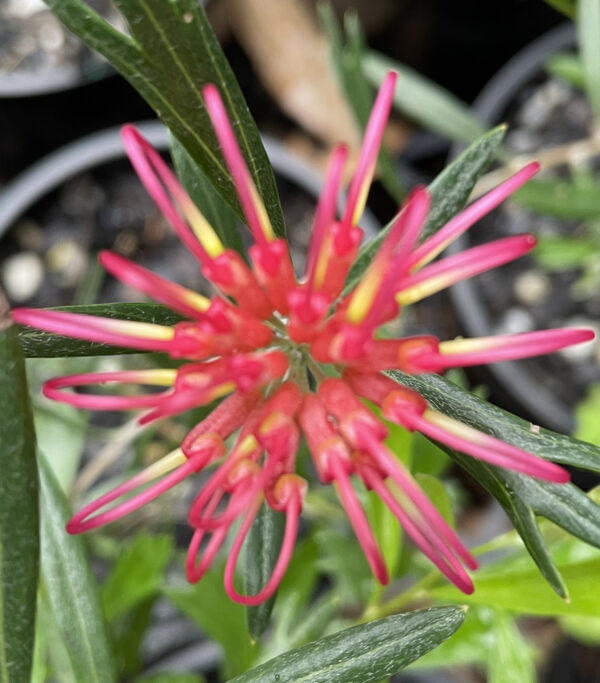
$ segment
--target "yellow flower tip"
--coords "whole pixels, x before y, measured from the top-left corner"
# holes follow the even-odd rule
[[[460,338],[452,340],[440,342],[439,347],[439,353],[445,355],[459,354],[475,352],[493,348],[499,344],[498,339],[491,338],[469,338],[468,339]]]
[[[148,467],[141,473],[140,472],[143,483],[149,482],[170,472],[185,463],[187,459],[181,448],[177,448],[166,455]]]
[[[111,326],[114,332],[128,336],[161,341],[169,341],[174,338],[175,332],[173,327],[159,325],[152,323],[147,323],[132,321],[115,321]]]
[[[215,387],[210,391],[208,393],[209,400],[215,400],[224,396],[231,393],[236,390],[237,386],[234,381],[229,381],[221,384]]]
[[[149,385],[164,386],[174,386],[177,375],[177,369],[152,369],[150,370],[142,370],[134,373],[134,381]]]
[[[191,199],[186,194],[179,199],[180,208],[197,238],[208,255],[212,258],[216,258],[226,250],[213,228]]]
[[[356,288],[352,296],[345,314],[348,322],[352,324],[360,324],[366,317],[375,299],[383,278],[383,269],[377,268],[370,268],[361,282]]]
[[[276,237],[263,202],[258,193],[253,183],[250,185],[250,193],[262,234],[267,242],[275,241]]]

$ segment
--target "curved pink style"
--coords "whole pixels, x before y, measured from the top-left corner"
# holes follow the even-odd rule
[[[108,383],[129,384],[156,384],[151,381],[144,381],[146,377],[152,378],[156,371],[119,371],[115,372],[90,373],[60,377],[49,380],[42,386],[45,397],[88,410],[129,410],[157,406],[165,396],[171,393],[171,389],[158,393],[150,394],[132,395],[81,394],[63,391],[67,388],[71,388],[80,386],[101,385]]]
[[[478,221],[489,213],[533,177],[540,169],[539,163],[533,161],[479,199],[475,201],[452,219],[443,227],[414,250],[407,260],[407,266],[409,270],[420,268],[436,256],[461,235]]]
[[[379,90],[366,128],[358,162],[353,179],[349,188],[345,209],[343,215],[342,222],[349,225],[354,225],[358,223],[366,202],[366,198],[375,170],[379,151],[384,131],[391,109],[397,78],[396,72],[390,71],[385,78]]]
[[[262,202],[259,197],[239,147],[226,111],[218,91],[214,85],[206,85],[202,91],[206,107],[233,179],[240,202],[250,230],[258,245],[265,246],[273,239],[272,229]]]
[[[218,401],[211,413],[189,431],[179,448],[76,512],[66,528],[76,534],[118,520],[205,468],[214,467],[189,508],[188,523],[193,530],[185,571],[190,582],[201,580],[223,547],[233,526],[239,524],[226,560],[224,586],[230,598],[244,605],[257,605],[274,595],[292,556],[307,485],[297,473],[296,454],[303,434],[321,482],[334,487],[375,578],[385,585],[391,578],[356,487],[365,487],[380,498],[420,550],[446,578],[467,594],[474,590],[469,574],[478,564],[407,469],[387,447],[388,420],[490,464],[561,485],[570,478],[563,468],[429,408],[425,398],[382,373],[395,368],[414,374],[548,353],[594,338],[590,330],[561,329],[478,339],[439,340],[431,335],[394,339],[380,337],[379,326],[397,316],[400,307],[530,252],[536,241],[530,234],[509,237],[430,263],[446,246],[537,173],[538,164],[530,164],[471,205],[419,245],[432,200],[426,187],[415,188],[400,211],[367,270],[349,293],[345,292],[346,278],[359,253],[362,231],[357,226],[369,191],[394,93],[396,74],[388,74],[375,101],[340,221],[336,210],[348,151],[342,145],[333,150],[313,224],[304,279],[297,282],[285,240],[277,238],[237,141],[243,131],[234,130],[215,85],[203,88],[204,100],[255,243],[249,250],[250,262],[224,245],[163,160],[133,126],[123,128],[124,146],[149,193],[196,258],[218,294],[209,299],[153,273],[110,251],[100,253],[100,262],[112,275],[187,318],[172,326],[99,317],[52,310],[14,309],[13,320],[54,334],[145,351],[163,352],[178,360],[177,369],[126,370],[80,374],[48,380],[43,389],[47,397],[89,410],[141,410],[140,424]],[[283,540],[270,577],[255,595],[242,595],[235,586],[235,573],[242,548],[262,505],[286,516]],[[379,407],[383,420],[366,406],[364,398]],[[228,453],[226,439],[235,441]]]

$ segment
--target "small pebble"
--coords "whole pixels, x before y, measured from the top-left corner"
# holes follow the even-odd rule
[[[5,259],[2,269],[2,281],[5,289],[8,295],[14,302],[19,303],[26,301],[32,297],[38,290],[42,283],[44,275],[43,265],[38,255],[32,252],[21,252]]]
[[[8,0],[6,10],[8,14],[18,18],[27,18],[37,13],[49,10],[43,0]]]
[[[538,270],[529,270],[517,276],[514,282],[514,292],[516,297],[519,302],[525,305],[532,306],[539,304],[545,300],[551,291],[551,283],[549,277],[545,274]]]
[[[88,259],[85,251],[76,241],[66,239],[58,242],[51,247],[46,254],[46,258],[48,265],[50,271],[58,273],[62,276],[63,285],[69,287],[75,286],[81,279],[88,265]]]

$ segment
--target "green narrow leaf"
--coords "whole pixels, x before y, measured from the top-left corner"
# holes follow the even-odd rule
[[[577,88],[581,89],[585,89],[585,76],[581,59],[578,55],[567,53],[558,53],[550,57],[546,63],[546,69],[552,75],[562,79]]]
[[[53,678],[45,675],[40,683],[45,683],[49,680],[55,680],[61,683],[79,683],[76,679],[68,652],[50,605],[42,581],[40,581],[40,588],[38,594],[36,625],[41,638],[39,644],[45,651],[39,654],[43,655],[42,669],[51,673]],[[36,633],[36,649],[38,646],[38,637]],[[41,674],[42,670],[37,672]]]
[[[586,239],[552,236],[539,236],[536,248],[533,253],[533,259],[544,269],[551,272],[562,272],[575,269],[582,268],[588,256],[594,256],[597,252],[597,248],[594,243]]]
[[[81,0],[46,0],[47,4],[65,25],[91,47],[99,52],[138,90],[199,166],[226,202],[243,218],[238,199],[202,100],[201,89],[206,83],[214,83],[220,90],[241,148],[277,235],[285,236],[284,222],[274,177],[257,128],[232,71],[221,49],[203,9],[196,0],[181,0],[177,2],[161,0],[114,0],[128,22],[131,36],[120,33]]]
[[[468,456],[447,449],[451,456],[485,488],[494,496],[503,508],[523,542],[529,554],[537,566],[539,571],[551,587],[560,598],[567,600],[569,595],[567,587],[559,571],[550,557],[535,517],[534,511],[523,496],[521,491],[514,491],[506,485],[505,476],[507,472],[491,466]]]
[[[392,675],[441,643],[449,637],[460,627],[464,618],[463,610],[456,607],[437,607],[389,617],[347,629],[281,655],[233,679],[230,683],[306,683],[310,681],[334,683],[367,683],[380,681]]]
[[[41,560],[43,585],[59,631],[64,641],[76,680],[92,683],[115,683],[116,676],[99,599],[96,582],[91,572],[81,538],[67,534],[64,527],[70,516],[68,505],[61,490],[44,458],[40,455],[41,519]]]
[[[599,188],[596,184],[586,185],[571,181],[534,178],[516,192],[513,197],[519,203],[532,211],[561,218],[578,219],[598,218],[600,214],[600,197]]]
[[[600,595],[597,589],[597,577],[600,570],[600,558],[597,557],[558,565],[569,588],[570,598],[569,603],[557,596],[544,581],[535,567],[523,568],[513,571],[504,567],[499,571],[482,569],[473,575],[475,590],[469,597],[464,595],[448,584],[430,590],[432,595],[443,600],[459,600],[464,603],[485,605],[521,614],[553,616],[563,615],[596,617],[600,612]]]
[[[426,398],[430,406],[473,427],[522,449],[558,463],[598,472],[600,472],[600,447],[533,425],[529,422],[495,406],[437,375],[410,375],[395,371],[388,374],[395,380],[413,389]]]
[[[368,51],[362,61],[362,69],[368,81],[378,87],[390,70],[397,71],[398,77],[393,104],[399,111],[425,128],[457,142],[471,143],[485,132],[485,128],[467,105],[451,93],[405,65],[374,51]]]
[[[223,244],[243,255],[243,246],[238,224],[237,216],[216,191],[214,187],[200,168],[181,144],[173,135],[169,135],[171,155],[179,178],[191,198],[217,233]]]
[[[587,95],[596,117],[600,117],[600,0],[579,0],[577,8],[577,24],[578,40],[585,78]]]
[[[206,633],[223,647],[225,654],[225,672],[227,678],[233,676],[249,667],[254,656],[253,648],[247,631],[245,611],[244,607],[230,600],[223,589],[223,570],[221,568],[207,573],[197,585],[170,586],[165,589],[166,596],[185,614],[195,621]]]
[[[318,7],[321,23],[328,37],[332,59],[337,75],[346,97],[354,113],[357,122],[363,131],[366,127],[374,101],[373,90],[362,73],[361,66],[365,49],[364,35],[356,11],[347,11],[344,17],[345,40],[339,27],[337,19],[330,4],[320,3]],[[391,154],[382,146],[378,159],[381,181],[386,189],[397,202],[401,202],[407,194],[400,180]]]
[[[534,662],[532,656],[532,650],[521,634],[513,618],[504,610],[496,610],[494,614],[494,625],[495,647],[488,650],[488,683],[513,683],[517,681],[521,683],[536,683],[537,679]]]
[[[285,516],[281,513],[273,511],[269,506],[263,503],[248,535],[245,552],[245,571],[244,576],[246,594],[255,595],[265,586],[273,571],[278,557],[282,542],[285,523]],[[268,624],[275,601],[277,592],[270,599],[257,606],[247,607],[247,619],[249,634],[253,640],[257,640],[261,636]]]
[[[506,131],[506,126],[498,126],[487,133],[473,143],[455,160],[440,173],[428,187],[432,200],[432,206],[421,239],[426,239],[438,230],[464,207],[476,183],[485,172],[497,153]],[[350,271],[344,292],[348,292],[355,286],[370,263],[377,250],[385,238],[392,224],[391,222],[373,239],[364,245]]]
[[[549,483],[492,466],[471,457],[445,449],[464,468],[496,498],[504,508],[540,571],[558,595],[566,599],[568,595],[565,583],[549,555],[535,518],[535,514],[541,515],[593,546],[600,547],[600,507],[575,486]],[[590,444],[542,429],[533,428],[531,424],[483,401],[436,375],[411,376],[393,371],[390,376],[420,393],[433,408],[511,444],[552,461],[598,471],[600,470],[600,449]]]
[[[38,479],[35,452],[35,437],[23,357],[18,343],[16,327],[12,325],[6,301],[0,291],[0,406],[0,514],[0,682],[5,683],[27,683],[30,679],[34,649],[35,622],[39,556],[38,506]]]
[[[442,480],[437,477],[428,474],[420,473],[416,473],[415,478],[428,497],[438,510],[444,519],[451,527],[455,528],[455,519],[450,496]]]
[[[45,332],[33,328],[17,326],[19,339],[25,357],[73,357],[139,353],[134,349],[127,349],[94,342],[75,339]],[[94,304],[86,306],[75,306],[59,307],[47,310],[58,310],[66,312],[101,316],[116,319],[154,323],[162,325],[173,325],[183,320],[182,316],[163,305],[150,303],[111,303],[109,304]]]
[[[163,576],[168,564],[172,557],[174,550],[172,537],[165,535],[152,535],[143,533],[136,536],[132,543],[120,555],[111,572],[103,583],[101,594],[105,617],[109,622],[134,606],[154,595],[158,592],[162,585]]]

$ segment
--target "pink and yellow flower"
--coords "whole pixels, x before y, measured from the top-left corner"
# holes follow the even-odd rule
[[[431,204],[426,188],[416,188],[400,210],[373,261],[352,291],[342,294],[350,268],[357,256],[362,236],[360,224],[395,86],[395,74],[389,73],[378,95],[340,220],[336,211],[347,153],[343,145],[333,151],[315,216],[304,277],[296,279],[286,241],[276,236],[241,153],[217,89],[207,85],[203,97],[231,174],[254,242],[249,251],[250,263],[224,245],[159,155],[131,125],[123,129],[124,145],[144,185],[191,252],[198,258],[203,273],[216,289],[212,300],[150,272],[113,252],[102,252],[100,262],[114,276],[186,317],[173,327],[43,310],[15,309],[12,315],[17,322],[71,337],[166,354],[187,361],[178,368],[81,374],[49,380],[43,389],[47,397],[91,410],[142,410],[142,424],[221,399],[219,405],[185,437],[181,447],[77,512],[66,528],[76,534],[116,520],[143,505],[195,473],[214,465],[214,472],[195,499],[188,518],[194,532],[187,559],[188,580],[197,582],[209,567],[237,519],[242,518],[226,562],[225,589],[232,599],[247,605],[258,604],[273,595],[291,558],[307,484],[296,472],[295,459],[301,437],[306,440],[322,484],[333,484],[375,576],[383,585],[389,581],[386,566],[353,483],[359,481],[379,496],[415,543],[440,571],[467,594],[474,589],[467,570],[478,564],[386,443],[388,429],[364,401],[375,403],[386,420],[492,464],[553,482],[568,482],[566,470],[433,410],[418,393],[398,384],[383,373],[391,369],[423,373],[548,353],[593,338],[589,330],[563,329],[488,338],[441,341],[432,336],[379,340],[377,330],[399,314],[401,307],[529,252],[536,243],[531,234],[505,238],[431,263],[456,238],[533,176],[539,165],[530,164],[463,211],[429,239],[419,241]],[[286,517],[284,537],[272,577],[256,596],[240,595],[234,585],[235,571],[241,547],[263,502]],[[141,387],[139,394],[77,393],[73,388],[106,385]],[[237,433],[235,443],[228,453],[224,441]],[[146,386],[163,388],[145,393]]]

